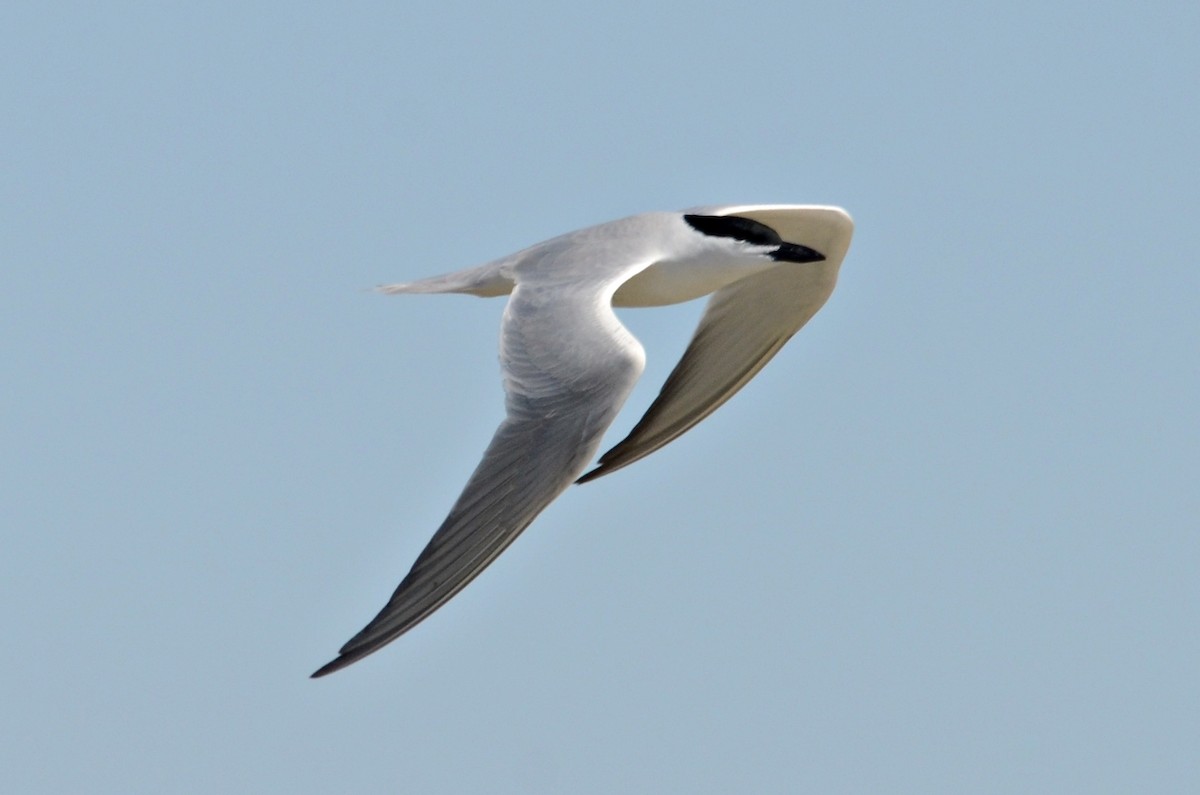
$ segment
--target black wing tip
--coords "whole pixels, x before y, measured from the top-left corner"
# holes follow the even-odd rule
[[[621,453],[622,442],[604,454],[598,459],[595,467],[574,481],[576,485],[587,483],[616,471],[637,459],[626,459]]]
[[[380,644],[371,644],[355,647],[353,639],[340,649],[338,657],[316,670],[309,678],[315,679],[320,678],[340,670],[362,659],[380,648]]]
[[[314,679],[318,679],[335,672],[347,666],[356,660],[355,658],[343,657],[338,657],[321,667],[311,674],[309,678]]]
[[[609,470],[602,465],[599,465],[583,475],[574,481],[574,484],[579,485],[589,482],[608,473]]]

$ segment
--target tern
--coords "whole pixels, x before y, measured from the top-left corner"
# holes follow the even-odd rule
[[[320,678],[372,654],[425,619],[475,578],[570,484],[587,482],[625,467],[670,442],[706,417],[746,384],[819,309],[831,295],[854,229],[850,216],[838,207],[801,205],[725,205],[637,215],[565,234],[481,266],[423,280],[377,288],[385,294],[459,293],[485,297],[508,295],[499,341],[507,414],[451,511],[378,615],[340,649],[339,656],[311,675]],[[644,370],[645,350],[617,318],[612,307],[653,307],[687,301],[712,294],[687,349],[647,411],[630,433],[584,474],[611,423]]]

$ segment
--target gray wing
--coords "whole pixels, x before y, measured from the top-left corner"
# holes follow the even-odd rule
[[[837,274],[835,262],[833,268],[807,268],[779,267],[748,277],[714,293],[685,353],[668,378],[654,402],[628,436],[600,457],[597,466],[576,482],[583,483],[620,469],[669,443],[709,415],[746,384],[823,305],[833,290]]]
[[[506,309],[501,336],[501,356],[505,381],[507,414],[458,500],[384,608],[367,626],[342,647],[337,658],[312,674],[317,678],[344,667],[381,648],[426,618],[476,577],[582,472],[597,450],[600,439],[642,372],[645,356],[640,345],[618,321],[609,304],[610,291],[518,285]]]

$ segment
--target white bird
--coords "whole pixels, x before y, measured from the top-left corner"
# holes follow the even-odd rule
[[[312,674],[321,677],[369,655],[425,619],[477,576],[567,487],[615,471],[667,444],[711,413],[749,381],[830,297],[854,226],[846,211],[835,207],[792,205],[731,205],[637,215],[565,234],[482,266],[415,282],[379,287],[383,293],[462,293],[485,297],[511,295],[501,321],[500,350],[507,414],[451,511],[379,614],[341,648],[338,657]],[[604,434],[644,369],[644,349],[616,317],[612,306],[646,307],[686,301],[713,293],[685,353],[638,425],[583,475]]]

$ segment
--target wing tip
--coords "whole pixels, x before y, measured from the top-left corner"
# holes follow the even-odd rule
[[[313,679],[320,678],[340,670],[358,661],[376,651],[393,638],[381,642],[368,642],[356,644],[360,637],[366,633],[365,629],[341,647],[336,658],[322,666],[309,676]]]
[[[320,667],[308,677],[314,679],[321,678],[343,668],[351,662],[342,657],[339,657]]]
[[[587,483],[616,471],[637,460],[640,456],[631,457],[625,454],[624,446],[627,438],[602,455],[597,461],[594,467],[573,482],[577,485]]]
[[[319,668],[309,676],[313,679],[321,678],[340,670],[362,659],[378,649],[380,645],[369,645],[348,651],[339,652],[339,656]]]
[[[606,474],[610,471],[601,464],[592,469],[581,476],[574,481],[574,484],[578,485],[586,483],[591,481]]]

